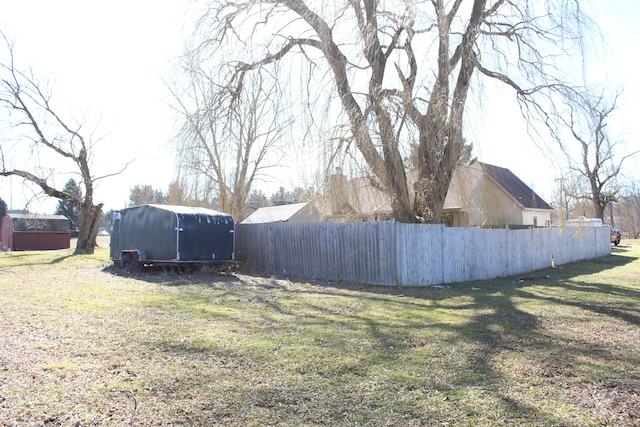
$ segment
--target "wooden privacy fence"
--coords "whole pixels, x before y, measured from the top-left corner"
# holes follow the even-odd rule
[[[609,231],[607,227],[557,227],[515,230],[447,227],[440,225],[402,224],[391,221],[336,223],[326,222],[304,223],[237,224],[236,229],[236,259],[247,264],[251,270],[258,273],[354,282],[379,285],[420,286],[496,278],[520,274],[552,266],[552,257],[556,265],[611,254]]]

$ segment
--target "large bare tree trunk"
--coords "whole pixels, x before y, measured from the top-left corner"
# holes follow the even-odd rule
[[[350,0],[342,2],[317,2],[313,0],[242,0],[234,2],[220,1],[206,12],[201,21],[202,38],[197,41],[195,50],[206,56],[235,41],[241,46],[242,56],[221,58],[230,71],[220,76],[224,87],[242,88],[246,75],[297,59],[309,65],[306,93],[327,92],[327,105],[333,107],[332,100],[338,99],[346,122],[337,123],[334,129],[349,129],[344,138],[357,152],[378,185],[388,196],[395,220],[402,222],[444,222],[444,202],[455,168],[469,156],[463,135],[465,105],[474,73],[499,81],[513,88],[519,101],[544,117],[545,102],[562,86],[555,57],[563,57],[572,47],[560,52],[572,41],[580,42],[582,16],[579,4],[553,0],[543,3],[497,0],[405,2],[383,2],[375,0]],[[408,145],[417,143],[417,170],[410,170],[407,159]],[[327,89],[325,78],[332,81],[332,92]],[[417,181],[410,178],[409,173],[417,173]]]
[[[80,210],[80,227],[78,239],[75,251],[76,254],[85,253],[93,253],[95,248],[97,245],[97,235],[103,215],[102,210],[102,204],[95,206],[82,207]]]

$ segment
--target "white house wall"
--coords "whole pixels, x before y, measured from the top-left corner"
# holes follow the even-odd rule
[[[551,226],[551,211],[536,210],[530,209],[525,209],[522,213],[524,225],[532,225],[536,224],[538,227]]]

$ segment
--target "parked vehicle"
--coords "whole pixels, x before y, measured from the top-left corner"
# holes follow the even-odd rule
[[[169,264],[213,263],[221,261],[230,261],[234,259],[235,231],[234,222],[231,215],[203,208],[167,205],[142,205],[113,212],[110,245],[110,256],[114,263],[129,268],[137,268],[146,265]]]
[[[620,245],[621,236],[621,232],[617,229],[611,226],[609,226],[610,230],[610,241],[616,246]]]

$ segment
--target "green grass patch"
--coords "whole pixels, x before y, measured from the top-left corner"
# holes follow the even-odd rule
[[[403,289],[342,284],[301,282],[241,274],[147,270],[130,276],[109,264],[107,248],[99,248],[94,254],[77,256],[68,251],[0,253],[0,419],[7,425],[182,425],[186,426],[339,425],[447,426],[496,425],[570,426],[640,425],[640,242],[626,240],[607,257],[505,279],[432,287]]]

